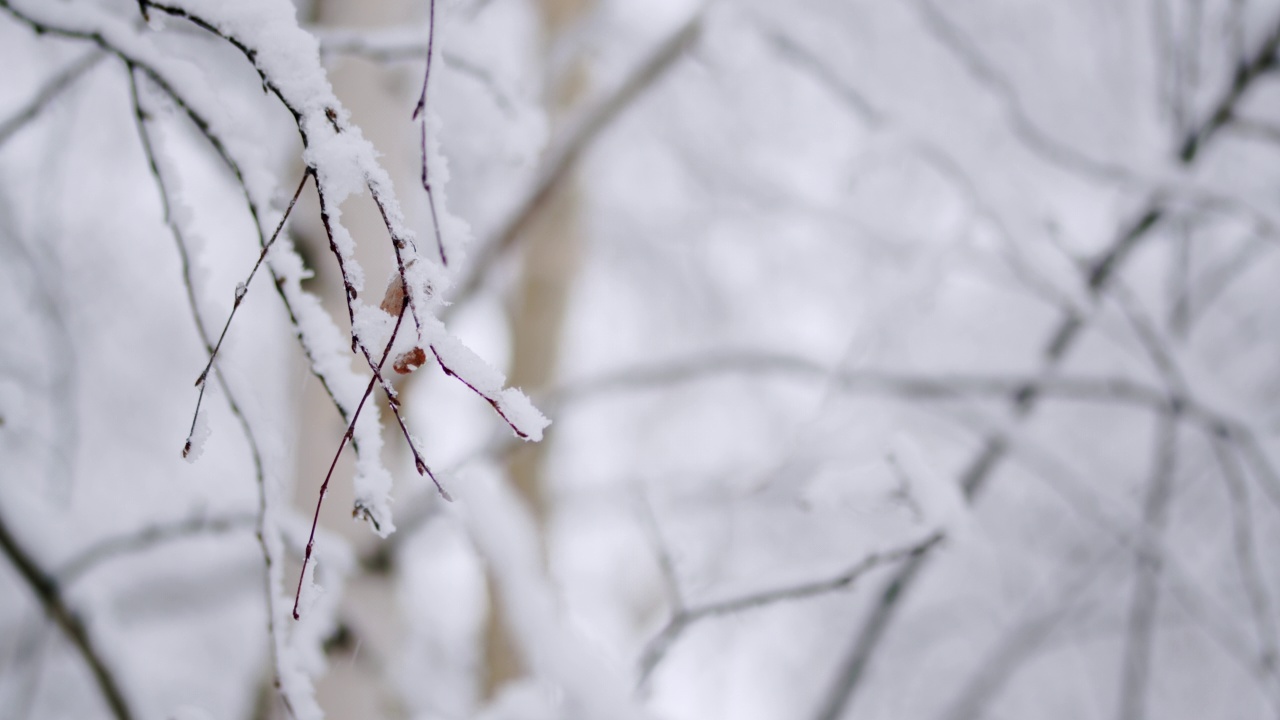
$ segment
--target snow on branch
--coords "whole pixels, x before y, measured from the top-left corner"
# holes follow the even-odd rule
[[[107,664],[80,616],[68,604],[57,581],[42,570],[32,556],[18,542],[11,532],[4,518],[0,516],[0,550],[19,573],[25,583],[32,591],[44,611],[59,627],[71,642],[88,667],[112,714],[118,720],[131,720],[137,716],[133,711],[113,668]]]
[[[256,439],[218,367],[217,356],[230,316],[215,343],[200,307],[209,293],[193,271],[193,238],[179,194],[178,176],[159,143],[163,128],[155,124],[157,111],[171,111],[191,122],[241,188],[262,250],[247,278],[234,289],[233,316],[262,264],[266,264],[312,369],[348,425],[337,452],[350,442],[356,451],[355,510],[383,536],[395,529],[390,517],[391,476],[381,462],[382,439],[377,410],[360,413],[376,385],[382,388],[421,473],[433,476],[404,421],[395,392],[381,370],[390,357],[397,372],[410,372],[434,356],[444,371],[483,397],[520,438],[538,440],[548,422],[519,391],[505,387],[506,379],[451,335],[435,315],[451,282],[442,228],[461,240],[466,225],[447,213],[438,184],[445,179],[442,157],[425,135],[438,122],[426,109],[427,75],[415,117],[422,117],[424,138],[423,183],[432,203],[437,252],[420,254],[385,170],[378,163],[377,154],[335,96],[322,66],[317,41],[297,24],[294,6],[285,0],[244,3],[181,0],[137,3],[144,20],[162,14],[187,21],[231,43],[254,65],[265,88],[291,113],[303,142],[306,171],[288,208],[276,218],[266,216],[277,183],[252,142],[249,121],[227,115],[203,68],[170,54],[149,37],[150,28],[93,4],[0,0],[0,9],[38,34],[83,41],[99,48],[51,80],[28,107],[3,126],[7,136],[27,123],[48,102],[107,55],[122,61],[129,78],[135,116],[145,156],[160,193],[165,219],[182,257],[188,299],[209,360],[196,381],[202,398],[212,372],[245,433],[254,457],[259,493],[258,535],[267,572],[267,602],[277,684],[293,716],[319,717],[308,674],[318,669],[308,658],[306,622],[291,634],[282,628],[286,615],[280,592],[286,511],[277,504],[278,482],[265,471]],[[352,352],[364,358],[373,376],[366,383],[352,370],[341,332],[316,297],[300,289],[307,271],[282,230],[308,176],[315,181],[323,224],[344,283]],[[380,212],[398,269],[381,305],[363,303],[364,276],[354,254],[356,240],[342,224],[341,203],[366,191]],[[184,455],[195,456],[202,414],[198,403]],[[293,612],[305,601],[314,567],[305,564]],[[404,315],[412,318],[413,337],[399,338]],[[313,520],[305,555],[309,561],[317,532]],[[370,348],[386,346],[378,358]]]
[[[147,7],[186,19],[227,39],[253,63],[266,87],[277,96],[294,117],[306,149],[303,158],[316,177],[326,232],[343,276],[354,349],[364,355],[374,373],[373,355],[363,337],[374,330],[364,322],[357,322],[359,294],[363,289],[363,274],[352,253],[355,241],[341,223],[339,204],[367,188],[382,217],[396,257],[398,273],[421,346],[430,345],[434,353],[437,342],[445,342],[440,328],[425,329],[427,319],[451,281],[444,265],[419,253],[386,173],[378,163],[375,149],[348,120],[348,113],[334,95],[319,60],[319,46],[314,38],[298,26],[291,4],[281,2],[229,7],[220,3],[186,0],[173,4],[146,2]],[[504,416],[518,436],[536,439],[548,421],[536,414],[522,414],[518,425],[513,418]],[[473,389],[487,384],[484,378],[452,373]],[[490,369],[476,368],[487,376]]]
[[[160,196],[164,219],[175,241],[182,264],[183,280],[196,328],[209,357],[209,364],[197,382],[200,392],[191,431],[182,454],[190,461],[199,456],[200,444],[209,431],[198,406],[205,394],[207,374],[211,366],[232,413],[240,424],[253,459],[259,503],[256,519],[256,536],[266,571],[264,588],[266,601],[268,634],[271,640],[272,667],[285,705],[305,717],[320,717],[308,679],[298,670],[295,652],[296,640],[292,646],[282,626],[278,588],[282,557],[281,531],[276,521],[277,512],[274,508],[273,488],[269,486],[259,442],[228,381],[213,364],[218,347],[212,344],[201,310],[201,298],[207,295],[200,273],[195,270],[197,237],[189,225],[191,213],[183,202],[177,169],[173,167],[164,149],[163,134],[159,127],[153,128],[154,112],[146,105],[147,94],[139,80],[137,67],[126,60],[134,115],[142,148]],[[236,293],[235,307],[239,306],[244,294],[240,285]]]

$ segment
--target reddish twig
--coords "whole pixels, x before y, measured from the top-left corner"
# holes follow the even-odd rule
[[[421,181],[428,200],[437,247],[442,265],[447,267],[448,261],[439,222],[433,190],[429,178],[429,168],[427,146],[427,118],[425,113],[429,81],[431,73],[435,31],[435,0],[429,0],[428,32],[425,69],[422,90],[411,118],[420,121],[420,138],[422,162]]]
[[[400,330],[407,304],[401,304],[395,325],[379,360],[376,364],[369,362],[374,368],[374,373],[369,382],[356,409],[353,413],[321,486],[305,551],[292,613],[295,620],[300,618],[299,609],[301,594],[307,568],[312,555],[321,507],[338,460],[347,443],[352,440],[354,429],[362,410],[372,393],[375,386],[382,378],[381,369],[388,358]],[[418,473],[429,476],[444,499],[451,499],[424,461],[411,439],[409,446],[413,452]],[[398,404],[392,394],[388,398],[394,412]],[[407,439],[409,436],[407,429],[401,419],[401,425]],[[385,387],[385,379],[381,381]]]
[[[204,382],[224,339],[232,321],[257,272],[263,263],[269,251],[282,231],[305,185],[307,179],[312,173],[308,170],[301,179],[298,186],[274,231],[265,244],[262,245],[260,253],[245,281],[237,286],[233,307],[226,321],[207,364],[196,381],[196,386],[201,386]]]
[[[371,377],[367,387],[349,422],[321,486],[305,551],[292,613],[295,620],[300,619],[299,608],[301,592],[307,567],[312,555],[321,507],[338,460],[347,443],[352,437],[356,423],[365,404],[372,392],[378,376]],[[404,306],[402,307],[382,358],[383,363],[389,354],[403,320]]]
[[[466,379],[459,375],[444,362],[436,348],[432,345],[430,350],[445,374],[456,379],[461,382],[476,394],[488,402],[499,416],[504,420],[516,435],[522,439],[530,438],[502,409],[498,399],[482,391]]]
[[[417,471],[430,477],[445,499],[450,497],[430,471],[414,441],[400,412],[400,405],[395,390],[385,378],[381,371],[398,333],[405,309],[412,310],[413,304],[402,262],[399,272],[400,280],[404,289],[404,299],[397,313],[398,317],[395,329],[380,361],[375,363],[367,346],[355,331],[354,308],[353,302],[358,295],[347,273],[346,265],[335,243],[329,218],[328,206],[322,189],[317,182],[317,191],[322,222],[329,240],[330,247],[337,261],[346,291],[349,319],[352,325],[352,351],[361,353],[373,374],[370,385],[360,403],[361,407],[375,383],[380,384],[388,400],[389,407],[398,424],[414,458]],[[352,433],[350,429],[339,448],[339,454]],[[353,429],[359,409],[349,422],[349,428]],[[379,208],[386,216],[383,206],[379,203]]]
[[[282,231],[299,197],[308,177],[312,173],[308,172],[304,174],[281,219],[267,242],[263,244],[258,258],[244,282],[237,285],[232,308],[225,322],[218,339],[210,351],[208,361],[194,384],[199,388],[199,392],[191,426],[183,451],[183,458],[187,457],[192,448],[192,438],[195,432],[200,410],[205,394],[207,378],[235,315],[242,302],[255,275],[265,259],[268,252]]]
[[[309,146],[310,139],[302,120],[304,116],[300,108],[291,103],[282,90],[258,64],[258,52],[239,38],[222,30],[213,23],[182,8],[147,0],[147,6],[173,16],[185,19],[225,40],[242,53],[254,65],[266,90],[275,95],[294,118],[304,146]],[[383,197],[382,186],[373,177],[365,177],[366,184],[387,228],[396,255],[400,278],[405,285],[407,302],[420,335],[421,326],[416,305],[401,251],[409,243],[396,228],[397,215],[393,216],[388,210],[388,199]],[[522,438],[528,434],[518,429],[500,408],[497,400],[479,391],[475,386],[452,371],[447,373],[457,378],[486,400]],[[333,251],[338,254],[322,190],[319,194],[322,205],[321,217]],[[347,287],[349,318],[354,322],[354,288],[344,270],[344,283]],[[335,110],[330,108],[325,113],[337,133],[344,132]],[[353,351],[359,349],[359,338],[353,338]],[[381,371],[371,362],[369,367],[376,375]],[[339,258],[340,270],[346,262]],[[81,36],[72,31],[68,31],[71,36]]]

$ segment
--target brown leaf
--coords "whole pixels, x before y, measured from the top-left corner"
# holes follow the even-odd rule
[[[418,346],[401,354],[395,359],[393,367],[396,372],[400,374],[409,374],[427,362],[424,350]]]
[[[393,317],[399,316],[404,307],[406,300],[405,286],[403,280],[400,276],[396,275],[391,278],[383,299],[380,304],[380,308]]]

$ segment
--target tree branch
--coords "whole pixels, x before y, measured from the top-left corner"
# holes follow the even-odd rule
[[[0,516],[0,548],[22,577],[46,613],[59,627],[72,643],[88,667],[112,714],[118,720],[132,720],[135,716],[112,669],[105,661],[78,614],[67,605],[56,580],[43,572],[32,558],[17,542],[4,519]]]
[[[169,182],[161,168],[161,162],[154,147],[149,126],[150,114],[144,106],[136,71],[140,69],[126,58],[133,111],[142,147],[161,199],[164,221],[170,230],[180,256],[184,286],[197,331],[212,364],[215,350],[201,314],[192,269],[192,259],[182,227],[176,220]],[[277,531],[268,526],[269,501],[265,468],[257,439],[248,420],[221,370],[214,366],[214,374],[226,398],[229,407],[241,428],[252,457],[259,503],[256,520],[257,538],[264,564],[268,635],[271,639],[272,666],[276,677],[276,684],[280,688],[281,662],[278,646],[281,641],[276,621],[276,597],[271,580],[273,566],[276,562],[269,536]],[[293,701],[283,690],[281,696],[286,706],[292,707]],[[192,441],[190,435],[182,454],[187,457]],[[237,291],[237,305],[243,295]],[[201,398],[205,383],[201,382]],[[192,433],[197,419],[193,418]],[[268,245],[263,245],[264,255]]]
[[[745,595],[686,608],[676,608],[668,622],[660,632],[647,643],[640,660],[640,685],[645,684],[653,671],[688,628],[706,618],[738,613],[781,602],[805,599],[845,589],[869,572],[884,565],[902,560],[909,561],[924,554],[941,543],[944,537],[941,532],[934,532],[921,541],[903,547],[871,553],[840,574],[830,578]]]

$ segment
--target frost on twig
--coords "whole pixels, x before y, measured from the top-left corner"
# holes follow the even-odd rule
[[[292,6],[282,2],[243,7],[190,0],[177,3],[146,3],[149,8],[188,20],[228,40],[252,61],[266,88],[275,94],[294,117],[306,148],[302,157],[316,181],[321,219],[343,281],[353,351],[364,358],[377,383],[382,386],[407,442],[413,444],[393,392],[371,350],[381,319],[361,301],[365,278],[354,256],[355,240],[341,222],[341,205],[348,197],[368,191],[386,226],[404,291],[406,308],[416,331],[418,349],[427,348],[439,359],[443,353],[462,358],[455,367],[442,363],[447,371],[486,399],[521,437],[537,438],[547,421],[518,392],[501,388],[505,380],[488,366],[456,351],[457,342],[430,313],[450,281],[443,264],[420,254],[394,195],[388,174],[378,164],[375,151],[355,126],[350,125],[320,66],[317,42],[297,25]],[[358,449],[356,489],[357,509],[381,535],[393,530],[389,514],[390,477],[377,459],[380,446],[376,417],[365,423],[351,422],[350,438]],[[299,319],[299,330],[306,344],[325,331]],[[363,402],[350,394],[338,400],[349,418]],[[420,473],[429,472],[418,448],[411,447]],[[332,354],[313,347],[313,363]],[[277,270],[286,284],[298,274]],[[398,327],[387,344],[394,346]]]
[[[254,458],[259,494],[257,533],[267,574],[267,608],[277,684],[292,715],[301,718],[319,717],[309,678],[318,669],[308,621],[286,630],[287,608],[281,591],[285,524],[290,518],[278,499],[282,472],[266,470],[256,439],[218,368],[220,342],[207,331],[205,302],[214,294],[192,270],[195,237],[180,201],[178,175],[156,142],[163,130],[153,116],[157,108],[174,111],[200,134],[243,192],[261,251],[252,271],[231,291],[232,316],[246,297],[258,268],[265,263],[314,372],[349,426],[340,444],[356,447],[355,509],[381,534],[391,533],[390,502],[391,477],[381,462],[382,438],[376,410],[359,412],[376,386],[381,386],[421,473],[431,473],[399,410],[399,401],[381,369],[392,351],[396,370],[412,371],[432,359],[491,404],[521,438],[537,439],[548,422],[520,392],[505,387],[505,378],[464,347],[434,315],[453,281],[443,262],[445,252],[420,253],[395,196],[390,178],[332,91],[320,61],[317,42],[298,26],[293,4],[284,0],[232,4],[205,0],[139,1],[138,10],[151,21],[163,16],[182,19],[225,40],[242,53],[259,74],[264,89],[275,96],[292,115],[302,139],[307,170],[294,195],[295,201],[308,175],[314,180],[327,236],[345,286],[351,352],[364,359],[373,377],[367,382],[352,370],[342,334],[316,297],[300,289],[307,271],[282,232],[289,210],[273,218],[266,217],[276,182],[246,127],[258,119],[243,120],[226,112],[206,74],[216,71],[182,60],[149,37],[158,26],[139,27],[136,14],[120,15],[92,4],[50,4],[33,0],[0,0],[0,9],[38,34],[87,43],[122,62],[129,78],[139,135],[163,204],[164,216],[182,256],[187,297],[209,360],[196,381],[203,395],[211,373],[246,433]],[[341,206],[347,198],[368,193],[385,225],[404,299],[397,313],[363,303],[364,275],[354,255],[356,241],[342,223]],[[97,53],[59,78],[37,99],[36,110],[96,62]],[[185,450],[191,460],[198,454],[203,413],[197,410]],[[411,320],[401,346],[396,345],[402,327],[399,322],[387,333],[393,315]],[[432,186],[433,202],[441,205],[438,225],[449,228],[438,186]],[[429,154],[435,184],[444,178],[442,166]],[[317,537],[313,522],[307,545],[307,556]],[[372,351],[386,342],[381,358]]]
[[[211,343],[201,308],[201,299],[205,292],[202,274],[196,271],[198,240],[190,226],[190,212],[183,202],[177,173],[164,149],[163,133],[152,127],[154,114],[146,102],[147,94],[137,75],[135,63],[126,60],[135,119],[142,148],[159,192],[165,220],[175,241],[182,262],[184,286],[199,336],[210,357],[209,365],[201,376],[199,400],[203,400],[207,386],[205,376],[212,367],[219,386],[226,395],[228,406],[239,422],[253,457],[259,503],[256,521],[256,535],[266,572],[265,593],[273,671],[284,703],[292,712],[308,718],[320,716],[309,682],[297,666],[294,650],[297,646],[296,638],[288,638],[280,616],[279,574],[281,566],[280,533],[273,504],[274,486],[269,480],[258,441],[226,378],[213,364],[217,349]],[[208,433],[206,414],[201,412],[198,400],[191,432],[182,452],[190,462],[197,459]],[[237,288],[237,305],[244,294]]]
[[[297,26],[292,7],[283,5],[228,9],[208,3],[188,2],[171,5],[147,2],[147,6],[190,20],[229,40],[253,62],[265,84],[294,115],[306,149],[303,158],[316,182],[322,222],[343,281],[353,351],[364,357],[373,376],[349,416],[350,420],[320,491],[292,613],[298,619],[321,505],[339,455],[349,440],[367,449],[357,457],[356,514],[367,519],[381,536],[393,531],[389,509],[390,477],[378,459],[380,440],[377,420],[361,425],[358,418],[376,382],[381,387],[414,457],[417,472],[428,475],[445,498],[449,497],[429,468],[399,412],[399,400],[381,370],[397,342],[405,312],[412,317],[418,342],[399,356],[394,367],[407,371],[423,364],[427,347],[443,369],[485,399],[521,438],[538,440],[547,422],[522,393],[504,387],[505,379],[444,330],[442,322],[428,314],[448,280],[444,265],[447,260],[427,165],[435,146],[427,144],[426,92],[430,77],[430,39],[423,93],[414,114],[423,118],[423,186],[429,197],[441,263],[420,255],[391,188],[390,178],[377,163],[375,150],[347,120],[323,73],[315,40]],[[395,256],[399,278],[391,283],[390,295],[399,294],[396,323],[377,362],[370,347],[391,307],[373,309],[359,301],[365,276],[354,256],[355,240],[341,222],[341,202],[368,190],[384,221]],[[314,334],[299,325],[300,335]],[[262,246],[266,257],[271,241]],[[244,294],[237,289],[237,306]]]

